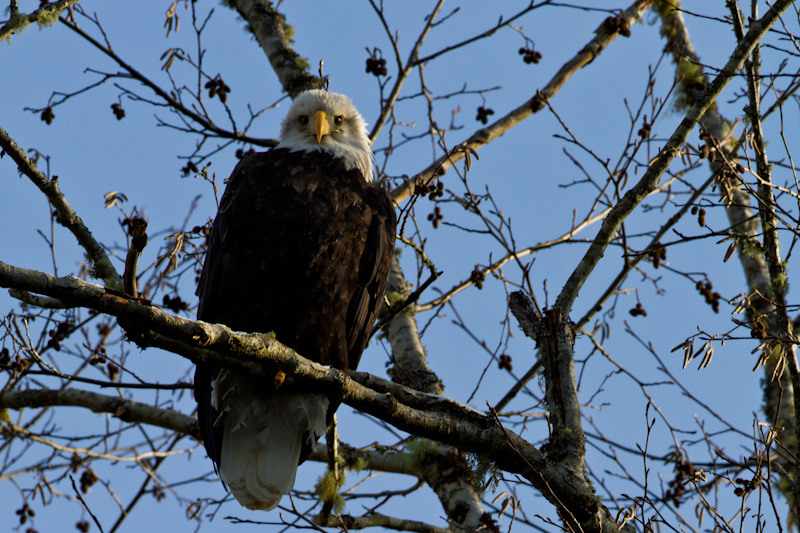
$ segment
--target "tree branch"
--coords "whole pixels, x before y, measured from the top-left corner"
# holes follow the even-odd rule
[[[381,112],[379,116],[376,120],[372,131],[369,136],[371,141],[375,142],[389,115],[392,111],[405,81],[413,69],[417,64],[419,50],[425,40],[437,17],[444,3],[444,0],[438,0],[431,13],[426,18],[426,24],[414,44],[405,65],[397,74],[397,78],[387,99],[382,104]],[[373,7],[377,10],[377,7],[372,3]]]
[[[390,530],[407,531],[418,533],[449,533],[453,530],[438,527],[418,521],[392,517],[376,513],[358,517],[350,515],[342,515],[328,516],[325,522],[321,524],[324,527],[334,527],[342,529],[344,531],[363,529],[373,527],[382,527]]]
[[[12,34],[17,33],[26,28],[34,22],[38,24],[40,29],[55,24],[61,12],[79,1],[77,0],[60,0],[55,2],[46,2],[30,14],[21,14],[16,10],[12,10],[10,18],[7,23],[0,27],[0,43],[7,39],[10,40]]]
[[[753,21],[747,34],[739,43],[721,72],[703,92],[689,110],[679,126],[653,161],[641,180],[613,207],[592,244],[566,283],[558,297],[555,305],[563,314],[568,315],[580,289],[603,255],[621,223],[658,184],[661,176],[678,153],[694,126],[711,106],[735,73],[742,69],[745,61],[761,38],[777,20],[779,15],[792,4],[792,0],[778,0],[770,11],[757,21]]]
[[[426,393],[438,395],[443,394],[443,387],[438,377],[430,369],[427,363],[427,358],[418,333],[415,315],[416,310],[414,304],[402,311],[389,322],[384,329],[391,345],[394,367],[391,373],[393,381]],[[405,301],[411,293],[410,285],[406,282],[397,257],[393,257],[387,288],[387,297],[392,301]]]
[[[191,120],[205,130],[212,133],[217,137],[239,141],[262,147],[272,147],[278,144],[276,139],[263,139],[251,137],[236,131],[230,131],[216,125],[209,117],[205,116],[186,106],[169,92],[165,90],[120,57],[108,46],[101,43],[71,20],[62,17],[60,21],[66,26],[111,59],[128,74],[108,75],[115,77],[130,77],[147,87],[161,99],[168,108],[173,110],[181,116]],[[155,101],[150,103],[157,105]]]
[[[668,46],[678,67],[679,75],[683,69],[684,61],[689,60],[692,67],[691,83],[682,82],[684,95],[678,100],[686,105],[693,103],[709,83],[694,49],[682,13],[673,3],[662,0],[658,9],[662,22],[662,33],[668,38]],[[768,358],[764,361],[764,411],[783,442],[791,442],[798,426],[795,414],[796,390],[789,375],[780,371],[782,358]],[[776,308],[772,300],[772,286],[764,254],[747,252],[743,238],[737,247],[739,260],[751,295],[747,315],[750,323],[755,324],[765,317],[768,322],[768,336],[779,337],[779,329],[775,321]],[[732,230],[756,240],[760,230],[758,220],[751,208],[751,196],[743,187],[726,187],[725,210]],[[735,157],[737,150],[733,145],[733,125],[720,115],[717,108],[713,107],[701,117],[701,124],[727,153],[728,158]],[[737,3],[730,3],[737,38],[741,41],[745,35]],[[712,169],[723,166],[724,162],[711,164]]]
[[[435,178],[444,174],[470,150],[476,150],[499,137],[530,116],[542,110],[546,104],[575,73],[593,61],[619,35],[618,31],[609,31],[603,23],[595,32],[595,37],[580,50],[571,60],[564,64],[552,79],[530,99],[490,125],[475,132],[472,136],[438,159],[424,170],[393,190],[392,195],[395,202],[400,203],[412,194],[416,185],[425,185]],[[652,5],[653,0],[638,0],[621,14],[629,28],[632,27]]]
[[[247,22],[257,41],[265,53],[283,88],[292,98],[305,90],[321,88],[323,80],[308,73],[308,66],[307,61],[294,51],[287,36],[285,16],[276,10],[268,0],[229,0],[228,4],[232,6]]]
[[[170,409],[165,409],[132,400],[95,393],[90,391],[69,388],[60,390],[11,390],[0,393],[0,409],[11,409],[38,408],[60,406],[69,406],[85,408],[97,413],[108,413],[124,422],[139,423],[159,427],[189,436],[199,441],[200,435],[198,424],[195,418]],[[416,464],[411,454],[392,451],[370,450],[365,452],[346,445],[341,445],[341,450],[346,465],[355,463],[357,458],[366,462],[366,469],[384,472],[418,476],[413,467]],[[309,456],[309,460],[325,463],[328,455],[316,451]]]
[[[118,290],[122,290],[122,279],[112,264],[102,245],[95,239],[90,231],[69,204],[58,186],[58,177],[50,179],[41,172],[36,165],[25,153],[2,127],[0,127],[0,148],[12,158],[20,171],[30,179],[45,195],[58,214],[58,220],[64,226],[75,236],[79,243],[86,251],[94,267],[92,275],[103,280],[107,287]]]
[[[775,213],[775,199],[771,185],[771,167],[768,161],[761,119],[761,99],[759,75],[761,64],[760,47],[753,48],[751,59],[746,61],[746,69],[748,85],[748,95],[750,104],[745,110],[750,120],[756,157],[756,165],[759,179],[758,186],[759,213],[761,219],[763,234],[764,254],[769,271],[771,290],[771,299],[775,302],[776,312],[773,321],[779,337],[794,340],[793,325],[787,311],[786,295],[788,287],[785,268],[780,255]],[[788,368],[794,393],[794,435],[796,443],[800,443],[800,424],[796,421],[800,413],[800,395],[795,393],[800,390],[800,369],[796,355],[796,347],[793,341],[780,346],[780,357]],[[730,5],[736,33],[739,40],[744,39],[743,26],[738,9],[738,2],[734,1]],[[800,519],[800,484],[794,483],[792,489],[791,508],[795,519]],[[796,464],[794,472],[795,480],[800,476],[800,464]],[[753,5],[753,17],[757,16],[755,3]]]
[[[29,407],[69,406],[85,408],[98,413],[108,413],[124,422],[142,423],[174,431],[200,439],[199,427],[195,418],[176,411],[163,409],[132,400],[76,389],[68,388],[59,390],[11,390],[0,393],[0,409],[13,409],[18,410]]]
[[[402,430],[477,454],[484,454],[500,468],[523,476],[566,516],[574,516],[582,524],[595,524],[600,519],[608,531],[616,531],[615,524],[607,512],[601,516],[597,502],[586,491],[583,475],[548,459],[532,444],[499,426],[493,417],[455,401],[419,392],[361,372],[346,373],[309,361],[276,341],[273,335],[236,333],[224,326],[195,321],[169,314],[151,305],[145,305],[114,291],[71,277],[55,277],[0,262],[0,286],[18,288],[56,298],[72,305],[86,307],[133,321],[153,331],[149,339],[152,345],[178,354],[197,362],[211,363],[258,378],[272,378],[276,367],[292,377],[298,388],[311,388],[385,421]]]

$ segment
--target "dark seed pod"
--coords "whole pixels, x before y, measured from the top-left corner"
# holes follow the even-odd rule
[[[43,110],[40,116],[41,120],[44,121],[47,125],[51,124],[55,116],[51,107],[48,106],[48,107]]]

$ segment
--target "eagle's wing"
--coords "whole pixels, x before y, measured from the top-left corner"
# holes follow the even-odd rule
[[[396,219],[392,201],[386,192],[374,187],[367,196],[372,216],[363,252],[359,262],[357,287],[348,306],[347,315],[347,329],[349,368],[356,369],[369,339],[372,328],[382,303],[390,268],[394,245],[396,228]]]
[[[214,323],[226,323],[227,306],[223,297],[235,290],[231,282],[237,279],[241,273],[234,257],[224,251],[224,244],[227,236],[231,207],[245,202],[247,193],[247,174],[255,170],[253,163],[256,154],[250,153],[241,160],[232,173],[220,202],[219,209],[207,241],[207,251],[203,269],[198,283],[197,292],[199,299],[197,315],[199,320]],[[216,468],[220,461],[222,434],[222,424],[215,424],[221,414],[212,404],[212,384],[217,377],[220,368],[199,362],[196,366],[194,385],[195,398],[198,404],[198,422],[205,447]]]

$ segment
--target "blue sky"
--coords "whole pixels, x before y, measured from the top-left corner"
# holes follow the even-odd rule
[[[55,108],[55,121],[49,126],[24,107],[43,108],[53,91],[72,92],[99,78],[86,70],[117,71],[114,64],[61,24],[43,30],[29,29],[0,47],[0,60],[7,74],[0,88],[0,124],[21,146],[44,153],[71,204],[102,243],[125,243],[116,211],[104,209],[103,194],[119,190],[144,211],[151,231],[150,259],[156,251],[157,232],[179,225],[196,195],[202,195],[190,224],[200,224],[215,213],[209,187],[200,180],[181,177],[182,156],[191,153],[196,139],[156,125],[156,117],[170,120],[170,113],[123,97],[126,119],[117,121],[109,108],[121,92],[110,83]],[[645,382],[667,379],[648,352],[625,331],[624,319],[691,391],[744,431],[750,431],[761,402],[752,341],[739,341],[719,347],[709,369],[698,371],[695,362],[682,371],[682,355],[669,350],[698,329],[720,333],[731,328],[730,307],[715,316],[687,279],[646,265],[645,272],[661,278],[662,295],[634,272],[622,288],[640,287],[638,296],[648,311],[647,319],[625,316],[637,300],[633,292],[622,294],[609,347],[611,356]],[[599,180],[603,170],[578,149],[553,136],[565,134],[552,114],[545,110],[482,149],[469,175],[473,192],[488,187],[514,227],[515,238],[526,246],[549,240],[569,229],[575,209],[581,217],[593,198],[590,186],[561,187],[584,177],[562,151],[567,148]],[[490,39],[450,53],[424,67],[428,87],[437,94],[502,86],[484,96],[498,118],[531,96],[590,39],[607,14],[567,8],[543,8],[516,24],[544,55],[539,65],[524,66],[516,50],[526,44],[520,33],[506,27]],[[621,38],[565,85],[551,105],[572,132],[602,159],[619,157],[630,127],[625,101],[635,108],[665,45],[650,13],[628,39]],[[293,1],[281,6],[296,31],[295,48],[315,66],[322,59],[333,90],[349,95],[370,124],[379,113],[377,81],[364,71],[365,47],[381,47],[391,74],[396,71],[389,44],[372,10],[363,2],[338,2],[328,10],[311,1]],[[259,110],[281,99],[280,88],[263,54],[234,13],[216,3],[198,2],[198,10],[216,9],[204,34],[206,71],[220,74],[232,89],[229,104],[240,121],[248,103]],[[162,15],[171,2],[123,3],[83,2],[86,12],[97,12],[116,52],[156,82],[169,85],[159,59],[168,47],[195,47],[188,13],[180,2],[181,29],[166,39]],[[479,408],[497,401],[514,382],[453,321],[456,312],[446,307],[423,338],[432,368],[445,383],[447,396],[467,402],[485,366],[490,368],[471,402]],[[51,255],[38,231],[50,232],[45,199],[5,158],[0,161],[0,213],[6,230],[0,233],[0,259],[13,264],[53,272]],[[581,369],[581,399],[590,403],[584,414],[610,437],[632,448],[646,439],[645,400],[636,384],[619,375],[596,353]],[[503,253],[496,243],[444,226],[433,232],[424,216],[433,208],[423,204],[418,213],[430,255],[444,274],[431,290],[445,290],[468,276],[473,267]],[[708,271],[725,299],[745,290],[740,264],[734,260],[721,264],[727,246],[707,238],[668,252],[671,266],[689,272]],[[491,278],[483,291],[468,290],[454,300],[459,315],[492,349],[501,340],[506,308],[502,284]],[[497,7],[488,3],[468,3],[432,33],[421,50],[424,56],[490,27],[498,19]],[[531,273],[540,303],[551,302],[586,248],[580,243],[537,254]],[[688,22],[695,46],[705,65],[722,66],[734,45],[733,33],[719,21],[690,16]],[[142,502],[122,529],[194,530],[171,493],[165,503]],[[720,428],[714,417],[680,395],[674,386],[650,389],[675,426],[696,431],[703,420],[709,432]],[[453,122],[460,128],[446,137],[451,147],[478,128],[474,110],[484,102],[476,94],[437,103],[435,118],[441,124]],[[130,362],[149,380],[176,380],[192,366],[177,356],[134,349]],[[429,3],[387,4],[387,19],[397,29],[404,60],[423,22]],[[582,291],[572,318],[580,318],[613,277],[621,262],[618,248],[609,248],[591,282]],[[398,148],[386,168],[391,175],[415,174],[431,163],[433,147],[423,140]],[[79,505],[57,497],[54,504],[37,509],[36,528],[50,532],[82,518]],[[360,445],[391,438],[374,424],[344,408],[340,412],[348,443]],[[443,513],[431,493],[422,491],[382,510],[400,516],[411,507],[435,525],[444,526]],[[210,463],[196,444],[190,458],[170,460],[161,473],[172,482],[209,473]],[[143,481],[128,465],[95,462],[124,502]],[[55,228],[59,275],[74,273],[82,255],[71,235]],[[428,124],[420,99],[398,103],[397,120],[412,124],[396,133],[419,134]],[[513,333],[506,351],[514,357],[515,372],[523,373],[535,359],[533,344],[519,333],[512,318]],[[657,229],[677,209],[668,202],[663,209],[634,213],[628,232]],[[251,514],[230,503],[202,531],[242,530],[222,518],[229,515],[256,520],[275,520],[275,515]],[[86,500],[107,527],[118,512],[108,492],[98,486]],[[275,137],[288,101],[262,115],[250,133],[258,137]],[[66,408],[57,410],[54,421],[65,433],[78,424],[96,425],[98,416]],[[380,343],[372,343],[360,369],[385,377],[387,356]],[[9,516],[21,501],[12,482],[0,482],[0,513]],[[212,156],[210,169],[222,180],[235,165],[234,147]],[[742,83],[737,79],[718,102],[724,117],[740,117],[743,101],[728,103]],[[669,108],[652,127],[659,139],[670,135],[682,114]],[[767,123],[772,158],[785,160],[777,115]],[[666,57],[657,72],[656,96],[665,98],[675,70]],[[369,482],[375,490],[412,485],[410,478],[384,474]],[[669,451],[670,437],[659,419],[650,442],[660,455]],[[213,482],[189,487],[182,495],[222,497],[222,487]],[[301,468],[297,485],[309,489],[322,467],[308,464]],[[785,108],[786,137],[797,139],[797,104]],[[746,438],[723,440],[731,456],[747,455]],[[718,18],[726,14],[721,3],[686,2]],[[449,203],[442,208],[448,221],[474,225]],[[182,84],[191,81],[190,69],[178,62],[171,72]],[[553,512],[527,493],[529,515]],[[533,441],[547,437],[544,424],[532,424],[525,436]],[[411,95],[421,90],[417,72],[411,76],[402,94]],[[709,211],[710,227],[726,227],[720,208]],[[684,235],[701,232],[693,218],[677,226]],[[413,251],[403,250],[406,275],[413,281]],[[0,310],[4,316],[16,303],[6,293],[0,294]],[[591,353],[585,337],[577,342],[578,359]],[[461,192],[456,174],[450,172],[444,186]],[[707,178],[705,168],[687,178],[696,185]],[[590,452],[591,468],[606,468],[596,453]],[[189,413],[194,404],[187,395],[177,406]],[[386,128],[374,146],[379,150],[389,142]],[[217,101],[211,102],[215,118],[225,120]],[[604,0],[597,5],[611,9],[628,6]],[[506,16],[526,2],[508,2]],[[618,493],[641,490],[619,482]],[[765,57],[765,69],[776,66],[772,55]],[[642,468],[634,456],[626,458],[632,468]],[[521,397],[514,407],[528,407],[530,400]],[[36,2],[21,2],[22,10],[34,9]],[[785,171],[775,180],[794,181]],[[142,88],[128,83],[127,88],[149,94]],[[785,22],[797,33],[796,19]],[[581,236],[594,237],[596,226]],[[58,489],[71,494],[68,482]],[[347,510],[360,513],[357,503]]]

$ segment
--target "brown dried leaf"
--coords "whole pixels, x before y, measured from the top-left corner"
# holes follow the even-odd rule
[[[698,368],[703,369],[707,367],[710,363],[713,356],[714,350],[713,346],[709,340],[703,348],[706,348],[704,356]]]
[[[119,202],[120,204],[128,200],[127,196],[123,193],[116,191],[112,191],[104,194],[104,200],[105,208],[110,208],[115,206]]]
[[[690,361],[691,361],[693,357],[694,351],[693,342],[692,344],[688,339],[684,347],[684,359],[683,368],[685,369]]]
[[[180,21],[179,23],[179,18],[176,13],[177,1],[174,1],[165,13],[166,17],[165,21],[164,26],[167,30],[167,38],[173,30],[177,32],[179,29]]]
[[[170,67],[171,67],[175,57],[175,55],[174,51],[172,51],[169,56],[169,57],[161,68],[161,70],[168,71]]]
[[[733,254],[736,249],[737,245],[737,241],[735,239],[729,246],[724,257],[724,258],[723,262],[727,262]]]

